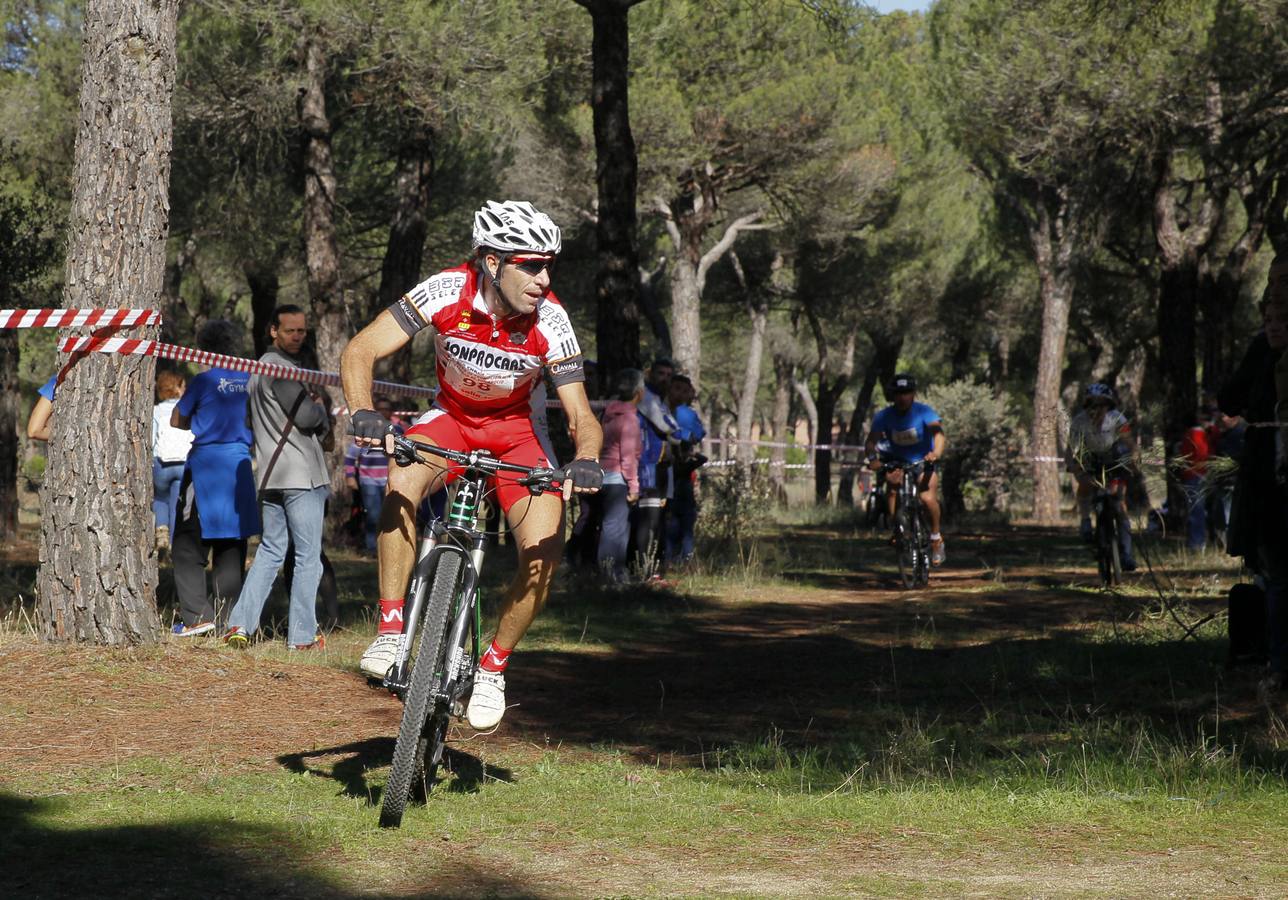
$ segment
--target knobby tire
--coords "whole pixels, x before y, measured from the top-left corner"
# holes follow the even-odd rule
[[[919,585],[924,586],[928,585],[930,573],[930,529],[924,508],[918,510],[916,518],[917,530],[915,535],[916,559],[916,580]]]
[[[380,827],[399,827],[417,774],[424,773],[425,783],[434,776],[425,764],[431,739],[440,745],[445,739],[447,710],[433,710],[436,720],[441,716],[443,722],[431,721],[430,716],[434,690],[447,675],[444,659],[447,626],[459,580],[462,558],[456,552],[444,552],[439,555],[427,602],[415,659],[389,775],[382,799]]]
[[[909,515],[906,509],[900,507],[895,513],[896,550],[901,581],[905,589],[912,589],[916,584],[917,579],[915,537]]]
[[[1117,530],[1116,511],[1103,502],[1098,509],[1097,524],[1097,547],[1098,567],[1102,582],[1105,587],[1112,587],[1121,581],[1121,568]]]

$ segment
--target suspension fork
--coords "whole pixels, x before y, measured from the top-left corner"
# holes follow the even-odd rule
[[[466,567],[458,600],[458,604],[447,639],[447,648],[452,655],[448,660],[448,684],[456,684],[471,676],[473,672],[466,672],[464,667],[469,658],[463,652],[463,638],[468,628],[473,627],[473,659],[480,659],[481,625],[481,605],[479,598],[478,588],[487,535],[477,529],[472,536],[472,547],[465,555]]]
[[[405,603],[404,630],[400,635],[394,664],[386,677],[386,686],[404,688],[407,684],[406,665],[420,620],[427,587],[431,583],[438,559],[443,552],[457,552],[449,545],[439,546],[439,540],[443,534],[440,523],[436,520],[427,525],[418,544],[417,556]]]

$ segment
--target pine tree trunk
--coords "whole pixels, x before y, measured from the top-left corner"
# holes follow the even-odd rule
[[[308,288],[312,307],[312,320],[319,362],[323,370],[338,372],[341,353],[349,338],[349,330],[340,277],[340,257],[335,221],[335,204],[337,180],[332,148],[332,129],[326,109],[325,88],[327,65],[325,51],[316,40],[309,39],[303,49],[306,78],[299,99],[299,117],[304,139],[304,192],[303,225]]]
[[[787,359],[776,355],[774,360],[775,383],[773,404],[771,416],[771,434],[770,439],[776,443],[788,443],[788,425],[791,409],[791,387],[794,376],[794,365]],[[781,500],[785,500],[786,462],[786,447],[775,447],[770,450],[770,472],[776,495]]]
[[[678,370],[688,375],[697,388],[700,383],[701,353],[701,288],[698,282],[697,262],[680,256],[672,269],[671,297],[672,341],[673,357]]]
[[[339,372],[341,354],[351,335],[341,280],[339,244],[336,233],[335,216],[337,178],[332,150],[332,127],[327,114],[325,92],[328,62],[324,49],[315,38],[306,41],[303,50],[306,73],[305,86],[299,97],[299,118],[304,137],[304,199],[303,222],[307,277],[312,309],[312,320],[319,367],[324,371]],[[340,416],[333,426],[335,437],[333,446],[327,455],[330,463],[332,496],[339,497],[345,494],[343,459],[346,448],[347,416]],[[334,503],[331,508],[331,525],[338,526],[342,522],[344,503]],[[332,395],[332,404],[340,398]]]
[[[272,312],[278,304],[280,287],[278,272],[274,265],[257,260],[245,260],[243,264],[243,273],[247,280],[250,292],[252,315],[252,330],[253,352],[256,359],[266,351],[269,344],[268,330]]]
[[[1058,438],[1063,412],[1060,395],[1069,318],[1073,295],[1073,278],[1071,266],[1072,242],[1067,232],[1069,226],[1061,209],[1052,215],[1043,201],[1037,203],[1037,216],[1030,235],[1038,272],[1042,305],[1041,336],[1037,376],[1034,392],[1034,413],[1031,444],[1034,458],[1034,519],[1041,524],[1054,524],[1059,522],[1060,488],[1060,465],[1058,459]]]
[[[875,354],[866,371],[856,401],[856,405],[843,442],[852,446],[861,446],[866,439],[866,424],[871,419],[872,400],[876,385],[880,383],[885,384],[892,380],[905,338],[901,335],[893,338],[873,338]],[[853,486],[859,469],[862,465],[862,451],[846,451],[845,458],[848,462],[841,474],[838,489],[838,505],[852,506],[854,502]]]
[[[381,277],[374,305],[360,325],[364,325],[394,303],[419,281],[428,227],[425,214],[430,202],[430,188],[433,171],[432,134],[426,127],[415,135],[401,153],[397,171],[395,209],[381,269]],[[411,380],[412,345],[410,341],[404,348],[383,363],[378,375],[403,383]]]
[[[592,111],[597,163],[598,212],[596,234],[599,263],[595,284],[597,305],[596,337],[601,395],[607,395],[615,373],[624,368],[641,368],[636,200],[638,173],[636,148],[630,126],[628,102],[629,51],[628,13],[635,0],[576,0],[592,15]]]
[[[742,391],[738,399],[737,430],[738,443],[736,451],[739,468],[746,476],[757,453],[751,442],[751,437],[761,373],[762,360],[767,322],[767,304],[762,301],[749,301],[747,305],[751,326],[748,351],[745,363]]]
[[[0,330],[0,539],[7,542],[16,539],[18,502],[17,487],[19,447],[18,432],[18,421],[21,397],[18,381],[19,344],[17,330]]]
[[[156,640],[159,628],[155,605],[157,579],[152,502],[150,431],[155,367],[153,357],[90,354],[72,363],[58,391],[42,503],[41,564],[37,587],[46,638],[125,646]],[[91,0],[85,6],[83,62],[64,300],[67,307],[155,307],[159,302],[165,269],[172,120],[170,107],[175,71],[177,0]],[[156,328],[131,330],[131,336],[154,337]]]

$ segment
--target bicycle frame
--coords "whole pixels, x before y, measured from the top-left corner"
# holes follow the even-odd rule
[[[487,539],[485,527],[479,527],[486,476],[480,473],[462,478],[457,484],[446,522],[436,519],[424,527],[408,594],[408,610],[395,661],[384,681],[386,687],[398,693],[405,692],[410,674],[408,662],[423,613],[426,591],[432,580],[439,559],[446,553],[456,553],[464,559],[463,580],[459,603],[449,630],[449,647],[459,647],[462,636],[473,620],[474,659],[481,654],[481,611],[478,594],[478,585]],[[462,664],[460,660],[451,660],[454,668]],[[452,681],[456,681],[459,673],[454,672]]]
[[[384,678],[384,685],[402,697],[410,685],[409,659],[424,610],[425,596],[443,553],[459,553],[464,564],[462,585],[448,633],[449,645],[458,655],[466,629],[473,625],[473,660],[481,656],[481,608],[479,602],[478,587],[487,539],[486,526],[480,521],[487,481],[502,471],[522,474],[533,493],[549,489],[553,469],[535,469],[504,463],[479,450],[466,453],[449,451],[401,438],[391,438],[394,449],[387,447],[400,465],[412,464],[420,452],[431,452],[464,467],[465,473],[456,481],[445,521],[436,519],[423,530],[408,591],[404,630],[401,635],[394,664]],[[449,661],[451,672],[446,684],[456,686],[468,660],[455,658]]]

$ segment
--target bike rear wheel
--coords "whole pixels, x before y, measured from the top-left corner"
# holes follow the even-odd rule
[[[426,763],[432,754],[441,759],[449,711],[444,701],[433,699],[450,674],[445,665],[447,623],[459,585],[462,557],[454,552],[444,552],[438,557],[422,623],[418,650],[413,666],[390,771],[382,799],[380,822],[381,827],[399,827],[417,775],[426,789],[434,773]]]
[[[1106,587],[1112,587],[1121,581],[1121,565],[1116,512],[1105,503],[1099,507],[1097,519],[1097,548],[1098,566],[1102,584]]]
[[[905,508],[896,510],[895,519],[896,551],[901,581],[904,589],[911,589],[917,585],[917,563],[916,540],[911,519]]]
[[[928,585],[930,574],[930,528],[924,509],[919,509],[915,519],[916,529],[914,542],[916,549],[916,580],[918,584],[923,586]]]

